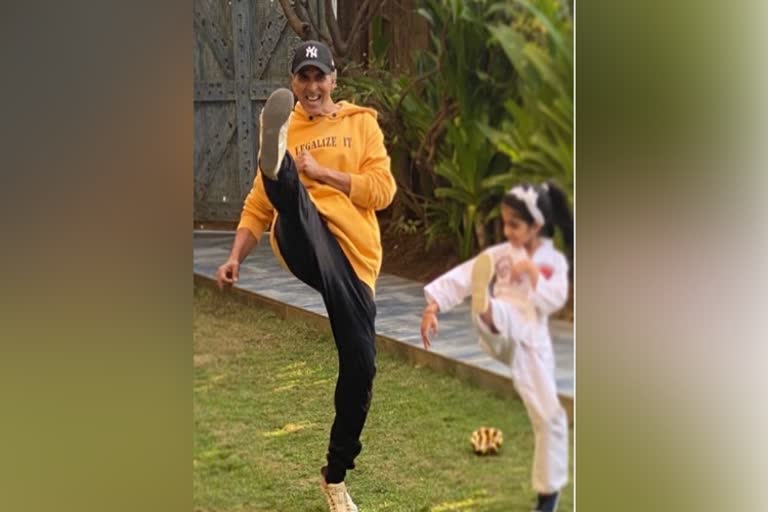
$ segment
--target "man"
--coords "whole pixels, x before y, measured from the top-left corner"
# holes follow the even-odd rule
[[[244,206],[229,259],[218,269],[217,280],[220,287],[236,282],[241,263],[257,243],[266,227],[272,223],[270,242],[277,259],[297,277],[321,293],[327,310],[339,358],[339,372],[335,393],[335,417],[331,430],[326,465],[321,470],[323,491],[330,509],[335,512],[358,511],[344,484],[347,469],[354,469],[354,460],[361,450],[360,436],[369,410],[375,367],[374,290],[382,259],[379,228],[375,211],[388,207],[397,191],[375,111],[345,102],[335,103],[330,96],[336,86],[336,70],[330,49],[319,41],[306,41],[297,48],[291,67],[291,92],[286,89],[276,90],[267,101],[261,115],[260,130],[259,171]]]

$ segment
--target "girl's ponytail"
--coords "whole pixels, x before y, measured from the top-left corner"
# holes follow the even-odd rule
[[[547,218],[547,225],[543,231],[551,237],[554,233],[554,226],[559,227],[562,233],[563,239],[572,259],[573,249],[573,217],[568,203],[568,199],[564,192],[553,181],[549,181],[540,187],[547,193],[543,194],[548,198],[549,215],[545,214]]]

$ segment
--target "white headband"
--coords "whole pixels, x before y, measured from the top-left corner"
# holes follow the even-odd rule
[[[534,187],[525,187],[518,185],[509,190],[508,195],[509,193],[525,203],[529,212],[537,224],[544,226],[545,224],[545,220],[541,211],[537,205],[538,193]]]

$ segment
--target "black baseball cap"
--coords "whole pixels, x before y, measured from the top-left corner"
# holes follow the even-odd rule
[[[310,66],[314,66],[321,70],[325,75],[336,70],[335,65],[331,51],[324,43],[318,41],[310,40],[302,43],[296,48],[291,68],[291,73],[295,74],[305,67]]]

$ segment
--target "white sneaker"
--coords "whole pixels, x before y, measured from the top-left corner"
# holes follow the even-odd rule
[[[359,512],[358,508],[348,493],[344,482],[333,484],[326,483],[323,478],[321,485],[321,488],[328,504],[330,512]]]
[[[259,149],[258,160],[259,166],[265,177],[276,181],[279,169],[287,147],[287,132],[290,118],[294,105],[294,98],[291,91],[283,87],[274,91],[270,96],[260,114]]]
[[[489,284],[494,272],[494,263],[492,257],[486,253],[481,253],[476,259],[472,269],[471,280],[472,306],[472,314],[476,315],[484,313],[488,308]]]

